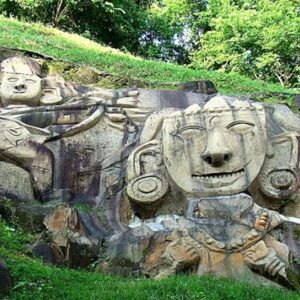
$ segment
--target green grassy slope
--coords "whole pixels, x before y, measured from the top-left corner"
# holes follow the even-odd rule
[[[227,94],[240,94],[258,92],[275,92],[292,93],[295,91],[281,87],[279,84],[271,84],[260,81],[255,81],[243,76],[232,73],[229,74],[218,72],[202,70],[194,70],[173,64],[147,60],[107,47],[106,47],[74,34],[70,34],[48,27],[37,24],[23,23],[12,19],[8,19],[0,16],[0,46],[39,52],[57,59],[94,66],[100,70],[121,76],[145,82],[146,87],[155,88],[172,88],[174,84],[197,79],[209,79],[214,82],[219,92]]]
[[[31,299],[45,299],[49,300],[54,299],[81,299],[119,299],[137,300],[152,299],[181,299],[194,300],[192,299],[211,300],[268,300],[272,299],[281,300],[295,300],[300,298],[299,294],[275,288],[257,287],[244,282],[237,282],[227,279],[219,279],[211,277],[179,276],[169,278],[158,281],[147,279],[136,279],[105,275],[91,272],[52,267],[43,265],[41,262],[30,258],[25,255],[27,243],[32,243],[34,237],[29,234],[17,232],[2,221],[0,219],[0,257],[5,259],[14,279],[14,286],[10,294],[6,299],[18,299],[22,300]]]

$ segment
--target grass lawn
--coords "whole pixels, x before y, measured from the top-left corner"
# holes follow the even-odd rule
[[[11,271],[14,281],[14,286],[9,295],[6,299],[18,299],[22,300],[29,299],[69,299],[125,299],[131,300],[156,299],[185,299],[190,300],[194,299],[209,300],[293,300],[300,299],[300,295],[295,292],[290,292],[282,289],[261,287],[254,286],[244,282],[237,282],[227,279],[220,279],[212,277],[181,276],[171,277],[158,281],[143,278],[137,279],[112,276],[81,270],[72,270],[64,268],[58,268],[44,265],[39,261],[26,256],[26,245],[32,243],[35,238],[30,234],[16,231],[4,222],[0,220],[0,257],[4,258]]]
[[[226,94],[267,93],[271,92],[290,93],[295,93],[295,90],[284,88],[277,84],[273,84],[252,80],[244,76],[233,73],[227,73],[203,70],[195,70],[174,64],[166,63],[157,61],[145,60],[127,53],[122,52],[99,44],[75,34],[71,34],[49,27],[37,24],[25,23],[6,18],[0,16],[0,46],[11,48],[15,48],[37,52],[60,60],[93,66],[100,70],[116,75],[133,79],[143,81],[148,88],[174,88],[174,84],[199,79],[209,79],[213,81],[219,92]]]

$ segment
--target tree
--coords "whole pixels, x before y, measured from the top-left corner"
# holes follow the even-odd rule
[[[188,60],[189,52],[194,46],[194,35],[199,33],[194,25],[193,20],[196,20],[197,13],[205,9],[205,0],[113,0],[109,1],[105,0],[0,0],[0,11],[7,16],[12,16],[27,21],[40,22],[44,24],[48,24],[65,30],[75,32],[116,48],[120,48],[145,57],[177,62],[185,64]]]
[[[229,71],[233,71],[253,77],[270,81],[278,81],[284,86],[296,86],[300,84],[300,2],[292,0],[254,0],[250,1],[211,0],[208,4],[208,9],[198,16],[200,20],[203,16],[202,25],[206,26],[207,30],[200,38],[198,42],[198,49],[194,51],[191,57],[191,65],[196,68],[202,68]]]
[[[195,25],[195,21],[199,13],[206,9],[206,0],[200,0],[196,1],[192,0],[155,0],[149,7],[148,11],[146,31],[141,36],[142,54],[148,57],[165,60],[166,61],[175,61],[179,63],[187,63],[189,60],[189,53],[195,45],[194,41],[196,36],[198,38],[199,33],[198,29]]]
[[[44,24],[48,24],[62,29],[80,34],[112,46],[112,47],[125,49],[134,53],[138,51],[140,44],[139,40],[146,27],[147,8],[149,7],[149,0],[115,0],[111,1],[103,0],[0,0],[0,12],[7,16],[12,16],[27,21],[40,22]]]

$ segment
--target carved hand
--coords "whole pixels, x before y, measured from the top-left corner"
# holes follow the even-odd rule
[[[274,277],[278,274],[286,279],[285,267],[285,263],[280,260],[277,256],[275,250],[267,247],[264,241],[260,241],[249,249],[248,251],[244,253],[244,260],[251,269],[258,270],[263,273],[267,273]]]
[[[168,245],[164,254],[162,255],[169,258],[175,262],[180,263],[186,265],[192,264],[196,262],[200,259],[200,255],[198,249],[200,246],[195,240],[190,237],[186,231],[180,231],[175,233],[179,234],[178,235],[177,239],[176,239]]]
[[[267,212],[262,212],[258,217],[255,222],[254,227],[257,231],[262,231],[267,230],[270,224],[270,218]]]

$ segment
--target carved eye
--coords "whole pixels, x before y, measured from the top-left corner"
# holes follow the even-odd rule
[[[16,78],[8,78],[8,81],[11,82],[17,82],[19,80]]]
[[[49,94],[48,95],[50,94],[53,95],[54,94],[54,90],[52,89],[44,89],[43,91],[43,95]]]
[[[236,133],[246,133],[250,131],[255,127],[254,123],[244,120],[240,120],[231,123],[226,126],[226,128],[231,130],[232,131]]]
[[[189,131],[197,130],[201,131],[205,129],[203,126],[199,125],[187,125],[189,126],[185,126],[180,129],[179,129],[177,133],[180,134],[184,132]]]
[[[28,83],[35,83],[36,81],[32,79],[25,79],[25,82]]]
[[[200,136],[198,135],[206,129],[201,125],[197,124],[198,125],[188,125],[181,128],[174,133],[176,136],[184,140],[188,140],[192,139],[196,136]]]
[[[16,136],[22,135],[21,134],[21,130],[17,128],[11,128],[13,129],[9,129],[8,131],[11,135]]]

